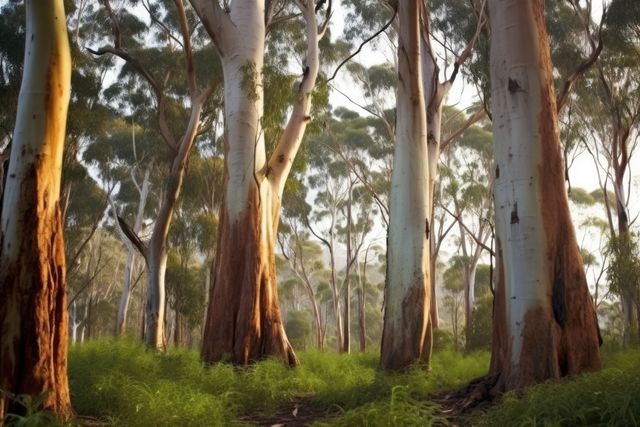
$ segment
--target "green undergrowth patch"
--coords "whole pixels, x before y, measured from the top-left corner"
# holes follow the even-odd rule
[[[434,353],[431,370],[427,372],[421,367],[415,367],[402,374],[388,374],[378,370],[378,354],[371,354],[343,356],[330,355],[344,362],[335,365],[336,370],[329,372],[328,378],[316,389],[315,400],[326,407],[336,407],[344,413],[339,417],[328,421],[319,421],[316,425],[365,426],[426,426],[434,424],[446,424],[445,420],[435,415],[438,406],[428,401],[428,396],[437,392],[461,387],[472,379],[482,375],[487,371],[489,359],[488,352],[474,353],[467,356],[451,351]],[[324,372],[326,355],[320,353],[318,361],[303,365],[302,370],[307,369],[322,378],[326,378]]]
[[[197,352],[173,349],[165,354],[148,351],[142,344],[126,340],[99,340],[72,347],[69,353],[69,380],[74,408],[79,415],[96,417],[113,425],[124,426],[230,426],[243,424],[237,419],[241,415],[272,415],[280,407],[300,397],[311,397],[315,406],[337,410],[343,415],[319,425],[428,425],[441,421],[435,414],[436,407],[425,398],[430,394],[445,389],[456,388],[487,371],[488,360],[487,353],[477,353],[466,357],[454,352],[435,353],[430,373],[417,367],[403,374],[390,375],[378,371],[378,352],[343,355],[313,351],[300,352],[301,367],[293,369],[286,368],[278,360],[267,360],[242,370],[223,363],[204,368]]]
[[[471,421],[472,425],[491,426],[607,426],[640,426],[640,349],[633,349],[605,356],[605,368],[601,371],[559,381],[540,384],[527,389],[524,393],[508,393],[482,417]]]

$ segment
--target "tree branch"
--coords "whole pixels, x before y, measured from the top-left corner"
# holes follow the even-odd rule
[[[486,111],[483,107],[475,112],[472,116],[470,116],[464,124],[450,135],[441,143],[440,148],[441,152],[447,149],[450,144],[456,139],[460,136],[470,127],[486,116]]]
[[[356,51],[350,55],[339,64],[330,78],[326,82],[328,83],[334,79],[341,68],[344,65],[359,53],[365,45],[382,33],[393,23],[397,14],[397,8],[394,8],[394,12],[390,20],[379,30],[362,42]]]

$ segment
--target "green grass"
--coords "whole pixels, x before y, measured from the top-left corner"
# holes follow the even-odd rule
[[[319,408],[331,409],[337,417],[317,420],[316,426],[414,426],[447,425],[446,421],[437,415],[437,405],[429,401],[429,396],[440,391],[456,389],[487,372],[489,353],[483,352],[466,356],[450,351],[436,352],[430,372],[415,368],[403,374],[387,374],[378,370],[378,353],[343,355],[310,351],[300,353],[301,366],[290,370],[275,360],[267,360],[242,370],[221,363],[205,369],[200,362],[197,352],[174,349],[165,354],[147,351],[142,344],[125,340],[100,340],[72,347],[69,354],[69,374],[73,405],[78,414],[96,417],[118,426],[225,426],[242,425],[238,418],[243,415],[273,415],[279,407],[292,403],[296,398],[307,397]],[[640,426],[640,349],[607,355],[605,369],[600,372],[535,386],[522,393],[508,393],[484,415],[467,420],[470,425],[505,426],[566,426],[583,425]]]
[[[640,350],[636,349],[609,355],[605,358],[605,367],[602,371],[567,379],[557,382],[549,382],[537,385],[526,390],[525,394],[508,393],[482,417],[471,421],[474,425],[495,426],[640,426]]]
[[[276,360],[266,360],[247,369],[237,369],[221,363],[204,369],[195,351],[171,350],[166,355],[147,351],[142,344],[124,340],[100,340],[70,348],[69,356],[69,378],[73,404],[77,414],[96,417],[118,426],[194,426],[239,425],[238,416],[242,414],[273,414],[278,407],[300,396],[311,396],[318,406],[337,409],[344,414],[331,422],[338,425],[426,425],[438,418],[433,415],[435,406],[425,400],[427,395],[438,390],[454,388],[485,372],[488,362],[488,354],[480,353],[465,357],[453,352],[444,352],[435,354],[431,373],[416,369],[401,375],[384,374],[377,369],[378,353],[353,354],[348,356],[310,351],[300,353],[301,367],[289,370]]]

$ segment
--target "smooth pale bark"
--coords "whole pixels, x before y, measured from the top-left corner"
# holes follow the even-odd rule
[[[494,333],[491,372],[497,376],[496,390],[505,390],[524,387],[531,383],[597,369],[601,367],[595,310],[590,297],[570,215],[564,184],[564,169],[560,148],[550,54],[541,0],[490,0],[492,109],[495,162],[495,203],[498,258],[498,279],[494,304]]]
[[[342,313],[340,308],[339,293],[336,270],[337,269],[334,248],[335,237],[334,237],[336,221],[335,212],[332,212],[331,219],[331,224],[329,234],[329,241],[323,240],[329,249],[330,260],[331,278],[332,301],[335,320],[336,349],[339,353],[342,351],[343,339],[343,326]]]
[[[9,412],[23,415],[27,409],[9,397],[26,393],[35,398],[47,393],[41,408],[50,411],[65,419],[72,414],[67,381],[67,345],[68,325],[66,295],[63,226],[59,201],[62,159],[70,86],[71,62],[63,0],[26,0],[26,43],[23,79],[19,97],[12,149],[3,201],[1,222],[2,242],[0,248],[0,387],[0,421]]]
[[[408,368],[412,363],[428,359],[430,350],[425,344],[429,319],[430,297],[431,293],[429,259],[430,244],[429,240],[430,198],[428,153],[427,144],[427,124],[423,92],[419,22],[421,2],[416,0],[398,2],[399,31],[398,61],[397,122],[390,199],[390,218],[387,249],[387,274],[386,278],[384,324],[381,349],[381,367],[386,370],[399,370]]]
[[[317,299],[308,274],[304,264],[302,243],[300,243],[299,236],[296,234],[295,240],[296,250],[290,259],[291,268],[299,279],[302,281],[308,294],[313,313],[314,325],[316,336],[316,345],[321,351],[324,347],[324,344],[321,317]]]
[[[116,321],[116,326],[115,335],[120,336],[124,335],[126,328],[126,323],[132,285],[136,268],[135,257],[135,249],[126,236],[122,236],[123,241],[127,247],[127,258],[125,266],[123,290],[120,299]],[[142,227],[146,203],[148,197],[150,186],[150,176],[151,168],[146,169],[142,184],[139,188],[132,172],[132,178],[138,187],[139,195],[138,209],[136,215],[133,228],[134,233],[138,234]],[[120,228],[116,217],[115,221],[119,229]]]
[[[355,182],[351,181],[348,189],[347,210],[346,248],[347,254],[345,273],[345,277],[343,289],[344,318],[343,329],[343,342],[341,352],[346,353],[350,353],[351,345],[351,320],[350,322],[351,314],[351,276],[350,278],[352,264],[354,262],[352,250],[352,238],[351,234],[352,220],[352,193]]]
[[[289,120],[271,157],[267,160],[261,120],[263,115],[263,96],[262,73],[266,29],[264,1],[234,0],[227,13],[218,3],[200,0],[190,0],[220,52],[225,82],[225,181],[214,276],[203,339],[202,358],[207,363],[224,360],[237,364],[245,364],[270,356],[278,357],[289,365],[296,365],[298,361],[287,339],[278,304],[275,268],[275,246],[282,194],[286,180],[310,118],[311,98],[319,67],[319,41],[324,31],[317,23],[313,1],[296,3],[306,23],[307,43],[306,65]]]
[[[186,163],[192,146],[197,135],[203,104],[210,94],[210,90],[206,90],[198,95],[193,94],[190,120],[186,131],[180,144],[178,153],[174,158],[163,190],[161,203],[146,253],[146,259],[148,271],[147,296],[145,321],[146,327],[145,341],[149,347],[162,348],[166,347],[164,332],[164,322],[166,306],[165,275],[168,255],[167,248],[167,240],[174,209],[179,198],[186,170]]]

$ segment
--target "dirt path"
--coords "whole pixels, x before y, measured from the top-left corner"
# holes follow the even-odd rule
[[[309,426],[315,422],[320,421],[328,421],[342,414],[342,411],[336,407],[323,407],[314,402],[312,397],[297,397],[294,401],[280,407],[273,416],[247,415],[239,417],[239,420],[250,424],[259,426],[282,427],[296,427]]]
[[[495,384],[495,378],[491,376],[484,376],[473,380],[465,386],[456,390],[450,390],[429,396],[428,400],[439,405],[437,415],[446,418],[450,426],[459,427],[472,425],[473,419],[480,415],[496,402],[492,389]],[[313,396],[301,396],[282,406],[271,416],[250,415],[240,416],[239,420],[253,425],[275,427],[296,427],[309,426],[315,422],[322,421],[328,422],[344,413],[339,407],[323,407],[313,400]]]

